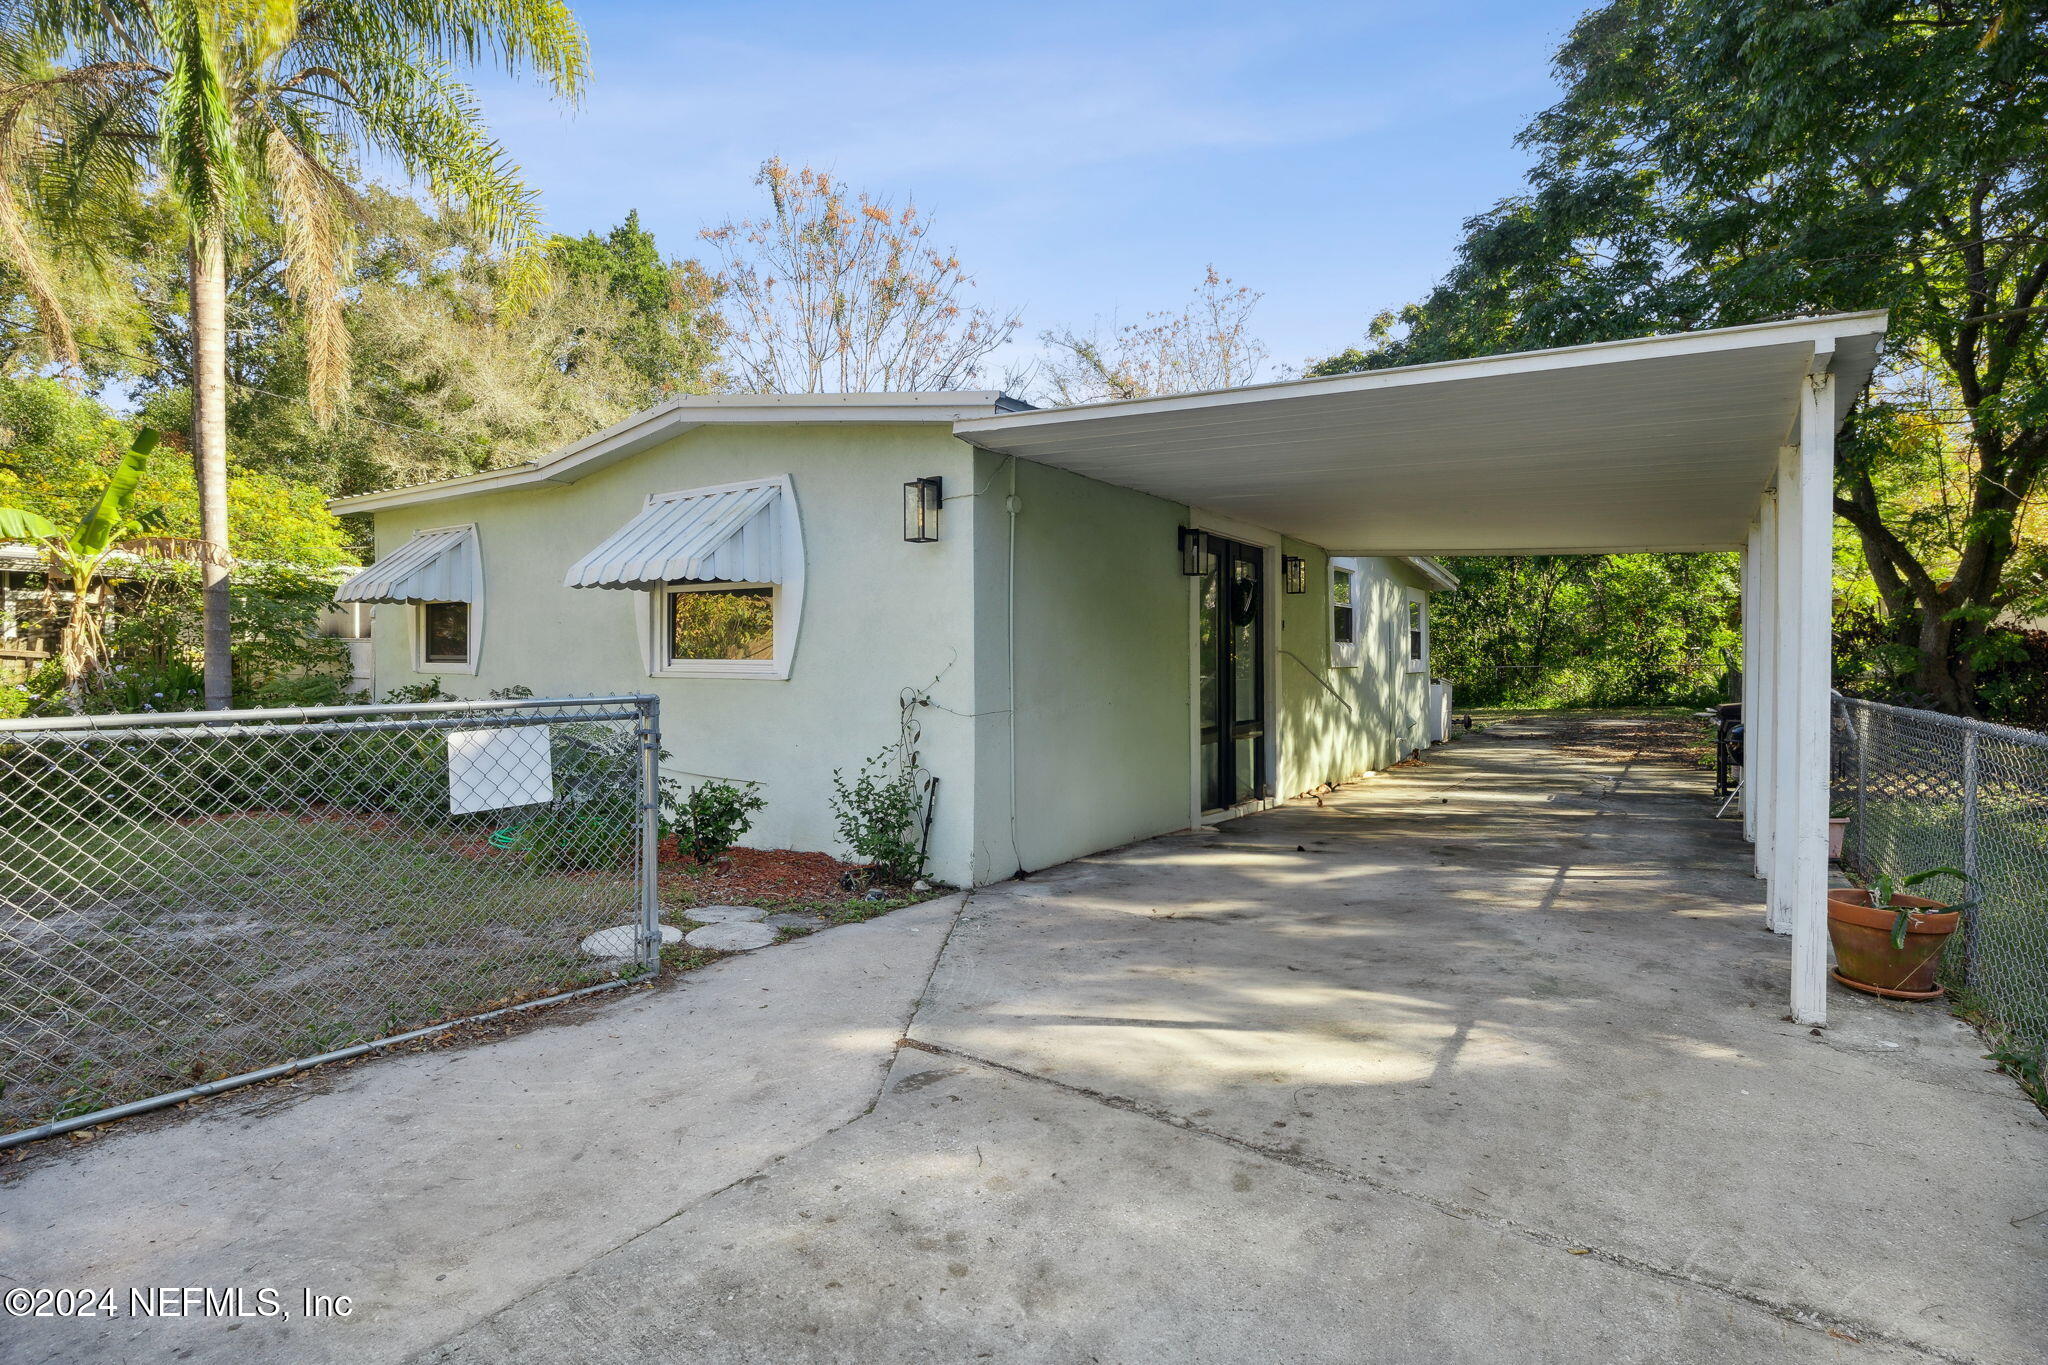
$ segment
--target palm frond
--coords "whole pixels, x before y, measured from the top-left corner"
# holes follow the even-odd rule
[[[231,100],[224,81],[218,38],[210,7],[191,0],[161,0],[158,10],[159,37],[170,54],[170,68],[160,93],[157,162],[200,230],[218,232],[228,227],[241,207],[246,178],[235,132]]]
[[[349,338],[342,311],[342,283],[346,278],[350,244],[336,207],[333,177],[317,158],[317,143],[304,144],[276,120],[264,120],[264,165],[276,202],[283,239],[286,285],[298,304],[306,327],[308,400],[317,421],[324,425],[331,420],[348,374]]]
[[[320,36],[349,51],[371,58],[377,53],[416,53],[422,61],[437,65],[494,63],[509,75],[528,70],[546,80],[559,97],[578,99],[589,76],[589,40],[568,5],[559,0],[357,0],[321,14]]]
[[[29,235],[28,220],[10,184],[0,178],[0,244],[19,278],[22,290],[46,332],[52,354],[59,364],[75,368],[80,362],[80,354],[69,312],[64,306],[43,250]]]
[[[537,194],[524,182],[519,167],[489,133],[473,91],[439,63],[399,61],[364,75],[356,82],[365,95],[358,106],[366,140],[422,181],[437,199],[460,208],[487,240],[515,254],[538,247],[542,235]]]

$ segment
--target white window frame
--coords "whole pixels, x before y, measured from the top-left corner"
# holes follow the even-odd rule
[[[1328,588],[1325,610],[1330,636],[1330,667],[1335,668],[1361,668],[1363,661],[1363,605],[1360,599],[1363,576],[1357,560],[1349,558],[1332,558],[1329,563]],[[1337,605],[1335,589],[1340,575],[1348,575],[1350,580],[1352,621],[1350,639],[1341,638],[1336,634],[1335,611]]]
[[[480,601],[464,603],[468,608],[468,655],[464,661],[428,661],[425,654],[427,637],[425,617],[427,602],[412,602],[407,604],[411,638],[412,668],[415,673],[472,676],[477,675],[481,650],[482,608]]]
[[[790,675],[787,654],[793,633],[785,619],[786,596],[782,584],[709,580],[667,584],[659,591],[648,594],[654,604],[650,648],[653,664],[650,677],[712,677],[785,679]],[[672,644],[670,599],[678,594],[744,588],[769,589],[773,616],[774,654],[770,659],[707,659],[675,660],[668,655]]]
[[[1399,650],[1404,661],[1405,671],[1410,674],[1428,674],[1431,650],[1431,628],[1428,592],[1418,589],[1405,589],[1402,613],[1399,623]],[[1421,629],[1421,652],[1418,658],[1413,651],[1413,637],[1415,633],[1409,622],[1417,617],[1418,611]]]

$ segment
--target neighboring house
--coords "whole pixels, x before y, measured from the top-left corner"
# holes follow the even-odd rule
[[[1429,596],[1455,582],[1429,559],[1340,557],[1262,526],[972,444],[954,424],[1031,411],[996,392],[926,394],[682,397],[542,459],[452,481],[336,500],[335,511],[374,513],[377,560],[340,589],[343,603],[375,603],[375,678],[380,689],[439,677],[460,697],[521,685],[541,695],[652,693],[661,698],[665,771],[691,784],[713,777],[756,783],[766,800],[749,842],[842,852],[830,807],[832,772],[854,770],[913,728],[919,765],[934,778],[929,871],[949,883],[976,884],[1250,809],[1396,762],[1429,743]]]
[[[20,682],[45,662],[56,657],[61,647],[62,621],[69,602],[68,590],[50,591],[42,552],[31,545],[0,542],[0,683]]]

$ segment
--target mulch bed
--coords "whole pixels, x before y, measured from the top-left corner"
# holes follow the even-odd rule
[[[671,845],[663,845],[660,874],[664,900],[673,897],[697,904],[779,905],[853,900],[858,893],[847,890],[842,878],[859,869],[823,853],[776,849],[767,850],[735,847],[706,867],[677,855]]]

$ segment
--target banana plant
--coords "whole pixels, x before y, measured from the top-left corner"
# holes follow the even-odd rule
[[[97,611],[99,590],[107,560],[116,553],[202,560],[210,551],[204,541],[165,535],[162,517],[154,511],[134,513],[133,504],[141,478],[161,437],[157,431],[143,427],[119,460],[94,506],[74,529],[67,532],[45,516],[24,508],[0,507],[0,540],[38,544],[48,565],[50,585],[68,578],[71,594],[70,615],[62,636],[60,657],[71,707],[78,709],[84,678],[101,664],[105,642]]]
[[[1888,873],[1880,873],[1873,881],[1870,888],[1872,906],[1880,910],[1891,909],[1897,911],[1890,936],[1894,949],[1899,952],[1904,950],[1912,914],[1919,913],[1913,908],[1893,905],[1894,897],[1899,891],[1912,888],[1938,876],[1951,876],[1969,885],[1973,880],[1962,869],[1942,865],[1895,878]],[[1973,909],[1979,902],[1972,900],[1946,906],[1944,913],[1957,913]]]

